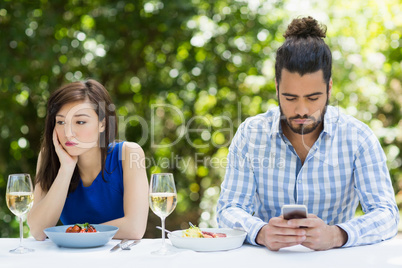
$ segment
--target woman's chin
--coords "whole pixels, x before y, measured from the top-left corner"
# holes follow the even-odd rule
[[[84,145],[86,146],[78,146],[80,145],[68,147],[64,147],[68,154],[72,156],[79,156],[95,148],[97,148],[96,144],[91,146],[89,146],[89,144]]]
[[[71,156],[77,156],[81,154],[82,153],[82,149],[80,148],[78,148],[74,146],[75,147],[64,147],[65,151]]]

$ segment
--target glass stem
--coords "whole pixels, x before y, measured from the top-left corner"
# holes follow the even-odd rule
[[[20,229],[20,243],[19,247],[22,247],[23,245],[23,223],[22,216],[19,217]]]
[[[165,248],[165,217],[163,217],[161,218],[162,228],[162,248]]]

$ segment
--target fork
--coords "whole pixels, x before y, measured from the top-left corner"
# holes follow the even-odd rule
[[[167,233],[173,233],[165,228],[164,232],[165,231]],[[156,226],[157,229],[162,230],[163,230],[162,227],[158,226]]]
[[[127,243],[122,244],[121,247],[122,250],[131,250],[131,247],[141,242],[141,240],[134,240],[133,242],[129,244]]]

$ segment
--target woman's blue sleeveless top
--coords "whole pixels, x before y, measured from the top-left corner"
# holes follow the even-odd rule
[[[109,147],[108,153],[105,164],[104,179],[102,177],[102,172],[100,172],[90,187],[84,187],[81,178],[78,186],[74,192],[68,194],[60,219],[64,225],[68,225],[78,223],[84,223],[97,224],[120,218],[124,216],[123,203],[123,195],[124,191],[123,187],[122,150],[123,142],[112,144]]]

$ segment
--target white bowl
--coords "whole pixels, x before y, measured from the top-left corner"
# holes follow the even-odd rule
[[[61,247],[78,248],[85,248],[102,246],[109,242],[113,237],[118,230],[118,227],[107,225],[92,224],[98,232],[90,233],[66,233],[66,229],[72,225],[67,225],[52,227],[45,229],[44,232],[49,238],[52,241],[57,245]]]
[[[199,228],[203,231],[211,232],[216,233],[225,233],[227,237],[211,238],[198,238],[182,237],[182,230],[174,231],[168,235],[171,242],[175,247],[189,249],[196,251],[216,251],[229,250],[241,247],[247,235],[246,231],[232,229],[228,228]]]

